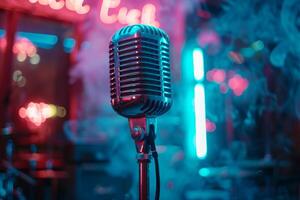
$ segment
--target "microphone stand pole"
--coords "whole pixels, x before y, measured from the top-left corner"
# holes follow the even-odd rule
[[[137,158],[139,167],[139,199],[142,200],[148,200],[150,199],[149,192],[149,164],[151,161],[151,159],[148,150],[146,150],[148,147],[147,143],[146,145],[147,141],[143,141],[144,144],[139,144],[137,145],[141,147],[144,146],[145,151],[143,150],[137,154]]]
[[[149,165],[151,161],[150,147],[149,134],[150,125],[154,125],[155,128],[156,126],[156,120],[152,118],[130,118],[129,121],[131,136],[134,139],[137,152],[137,159],[139,167],[139,200],[150,200],[149,183]]]

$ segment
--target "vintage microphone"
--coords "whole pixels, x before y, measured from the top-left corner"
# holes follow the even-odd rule
[[[156,134],[156,118],[169,110],[172,104],[171,83],[170,63],[169,48],[169,36],[162,30],[153,26],[137,24],[122,28],[113,35],[109,47],[109,66],[110,76],[111,104],[114,110],[119,114],[129,119],[131,135],[135,142],[137,153],[137,158],[139,165],[139,200],[149,200],[149,164],[152,156],[155,162],[156,176],[156,190],[155,199],[159,200],[160,187],[159,174],[158,157],[154,142]]]

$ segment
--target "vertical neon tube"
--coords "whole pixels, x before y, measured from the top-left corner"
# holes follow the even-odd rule
[[[193,59],[194,73],[194,77],[196,81],[202,81],[204,76],[204,61],[203,52],[202,50],[197,48],[193,50]]]
[[[206,157],[207,151],[206,125],[206,120],[205,99],[205,92],[204,87],[202,82],[204,78],[204,58],[203,51],[199,48],[197,48],[193,50],[193,59],[194,77],[196,84],[194,87],[194,98],[195,130],[195,142],[196,154],[198,158],[202,159]]]
[[[198,158],[205,158],[205,157],[207,153],[207,147],[206,128],[206,119],[205,100],[205,92],[203,84],[199,83],[195,85],[194,90],[194,99],[195,119],[195,128],[196,134],[195,138],[196,150],[196,154]]]

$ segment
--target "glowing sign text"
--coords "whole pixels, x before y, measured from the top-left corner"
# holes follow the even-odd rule
[[[118,12],[118,14],[108,14],[110,13],[110,9],[117,8],[120,4],[121,0],[103,0],[103,2],[101,6],[100,14],[100,18],[102,22],[108,24],[112,24],[118,22],[122,24],[135,24],[139,23],[152,25],[157,27],[159,26],[159,22],[155,21],[156,7],[152,4],[147,4],[143,6],[142,10],[136,9],[129,9],[125,7],[121,7]]]
[[[89,12],[90,8],[90,6],[88,5],[82,5],[84,4],[84,0],[46,0],[29,0],[30,3],[35,4],[33,3],[38,3],[42,5],[47,5],[51,8],[55,10],[62,10],[65,6],[68,10],[73,11],[79,14],[85,14]]]
[[[159,23],[156,19],[156,7],[152,4],[149,3],[144,5],[141,10],[139,9],[130,9],[124,6],[118,9],[121,3],[121,0],[103,0],[100,6],[99,16],[101,21],[106,24],[112,24],[116,23],[125,24],[129,24],[129,25],[141,23],[142,24],[147,24],[159,27]],[[84,0],[28,0],[32,5],[37,3],[44,6],[48,6],[54,10],[61,10],[65,8],[78,14],[82,15],[87,14],[90,10],[91,6],[84,4]],[[112,10],[115,9],[115,11]]]

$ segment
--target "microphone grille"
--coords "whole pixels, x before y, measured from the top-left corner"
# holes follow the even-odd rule
[[[132,38],[121,40],[118,43],[119,68],[120,92],[120,97],[126,97],[131,95],[142,94],[161,96],[162,95],[160,73],[159,53],[159,49],[157,41],[153,39],[137,37],[138,38]]]
[[[110,81],[111,98],[112,99],[118,98],[117,97],[117,89],[115,73],[115,69],[114,54],[114,46],[112,42],[110,42],[109,47],[109,65]]]
[[[114,36],[114,38],[118,38],[122,37],[126,35],[132,35],[136,33],[136,32],[149,34],[150,35],[161,37],[164,37],[167,41],[169,44],[169,38],[167,34],[161,29],[155,28],[157,27],[143,25],[141,24],[137,24],[132,26],[127,26],[120,29]]]
[[[169,47],[169,43],[166,43],[161,41],[160,43],[161,55],[161,61],[162,69],[163,81],[164,95],[169,98],[171,98],[171,79],[170,64]]]
[[[167,35],[163,30],[150,26],[141,25],[137,24],[132,26],[126,26],[115,33],[110,44],[109,51],[111,90],[111,98],[113,99],[118,97],[122,98],[139,94],[145,95],[164,96],[171,99],[171,82],[169,48],[169,39]],[[118,72],[115,71],[117,65]],[[117,80],[119,84],[115,84]]]
[[[114,109],[122,115],[131,117],[144,115],[149,116],[157,116],[163,114],[170,108],[172,101],[171,81],[169,43],[168,35],[162,30],[157,28],[145,25],[135,25],[125,27],[116,32],[113,36],[109,46],[110,87],[111,91],[111,101]]]

